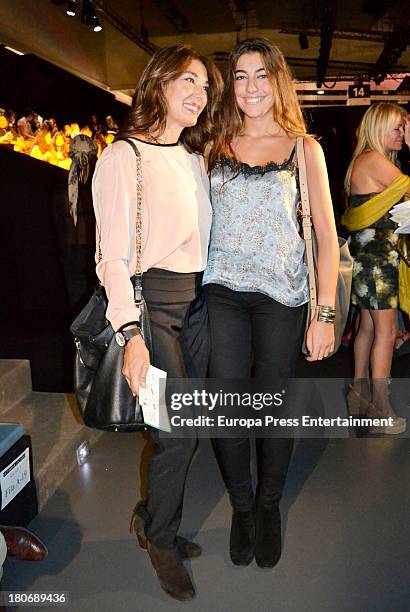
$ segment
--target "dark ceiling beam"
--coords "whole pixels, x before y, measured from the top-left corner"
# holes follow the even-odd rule
[[[152,55],[159,48],[152,43],[146,35],[143,35],[134,28],[123,18],[112,10],[104,0],[90,0],[91,3],[101,16],[115,28],[145,51],[147,54]]]
[[[340,69],[345,67],[349,69],[349,70],[356,69],[369,72],[373,65],[372,63],[368,62],[347,61],[341,60],[329,60],[328,65],[328,69]],[[292,57],[286,56],[286,60],[290,65],[303,67],[301,66],[317,67],[317,60],[313,58]],[[328,80],[333,80],[333,76],[332,78]]]
[[[319,89],[325,80],[328,66],[334,30],[337,4],[337,0],[322,0],[321,15],[321,24],[320,31],[321,33],[319,55],[317,63],[317,86]]]
[[[257,11],[254,0],[225,0],[229,8],[237,31],[240,31],[246,29],[251,30],[255,30],[259,28],[259,20]]]
[[[365,80],[369,80],[369,75],[373,67],[373,63],[363,62],[329,60],[327,70],[337,74],[328,75],[324,83],[329,82],[349,80],[356,80],[359,75]],[[287,56],[285,61],[293,68],[312,68],[312,76],[302,78],[305,82],[314,80],[315,69],[317,65],[316,58],[309,58],[291,57]],[[398,66],[396,65],[392,67],[392,72],[398,74],[410,71],[410,66]]]
[[[408,0],[402,3],[402,9],[399,15],[398,20],[394,29],[386,42],[384,47],[371,72],[371,77],[376,83],[380,83],[386,76],[405,50],[410,42],[410,3]]]
[[[155,0],[155,3],[161,12],[167,19],[176,29],[180,33],[188,33],[193,31],[186,16],[183,14],[173,0]]]
[[[340,60],[329,60],[328,65],[328,70],[339,72],[338,80],[346,80],[347,76],[352,76],[355,78],[359,75],[369,75],[374,63],[369,62],[363,62]],[[314,58],[309,58],[286,56],[287,63],[292,67],[302,67],[315,69],[317,66],[317,60]],[[228,62],[229,56],[228,52],[219,51],[210,55],[215,62],[223,64]],[[395,74],[398,74],[410,72],[410,66],[401,66],[395,65],[393,68]],[[336,77],[334,75],[326,77],[328,81],[334,81]]]
[[[363,41],[385,43],[390,36],[390,32],[369,30],[355,30],[343,29],[345,30],[336,29],[333,33],[333,38],[338,39],[354,40]],[[282,23],[280,33],[293,34],[298,35],[302,33],[312,37],[317,37],[321,36],[321,32],[319,28],[301,26],[296,24]]]

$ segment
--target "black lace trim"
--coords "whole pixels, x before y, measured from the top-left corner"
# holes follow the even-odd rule
[[[233,170],[237,175],[241,174],[247,176],[258,175],[262,176],[268,172],[277,171],[290,170],[295,171],[296,169],[295,146],[289,158],[280,163],[272,161],[264,165],[251,166],[245,162],[236,163],[230,158],[225,157],[215,162],[213,167],[220,166],[226,166]]]

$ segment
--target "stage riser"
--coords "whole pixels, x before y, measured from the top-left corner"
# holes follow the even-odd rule
[[[32,390],[32,386],[30,364],[28,360],[18,359],[12,360],[0,359],[0,421],[5,420],[2,418],[9,413],[12,415],[12,408],[26,397]]]
[[[36,482],[39,507],[39,511],[59,487],[62,482],[73,469],[83,469],[77,465],[76,450],[81,443],[86,440],[91,448],[103,433],[91,430],[83,425],[79,416],[73,395],[65,394],[32,392],[28,385],[29,361],[10,360],[8,369],[6,360],[2,360],[1,365],[2,376],[0,382],[2,386],[2,397],[7,398],[0,410],[0,421],[5,422],[20,423],[27,434],[31,436],[34,474]],[[20,397],[19,401],[11,404],[12,398]],[[6,380],[7,384],[3,394],[3,386]]]

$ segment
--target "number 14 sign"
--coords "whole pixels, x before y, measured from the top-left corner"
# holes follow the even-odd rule
[[[371,101],[370,95],[371,93],[369,84],[362,84],[358,85],[350,85],[348,88],[348,97],[347,104],[348,106],[357,105],[370,105]]]

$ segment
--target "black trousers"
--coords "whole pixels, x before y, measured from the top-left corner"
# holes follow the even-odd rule
[[[202,273],[181,274],[153,268],[143,275],[143,293],[149,310],[153,343],[153,353],[151,360],[154,366],[167,371],[169,378],[202,377],[206,375],[209,353],[208,318],[201,287]],[[197,438],[171,438],[152,428],[150,434],[154,442],[154,449],[149,461],[148,468],[147,499],[139,506],[139,513],[145,522],[145,533],[150,542],[161,548],[170,548],[174,546],[182,515],[184,489],[188,470],[198,443]]]
[[[301,345],[307,307],[287,307],[259,292],[238,292],[217,284],[209,284],[204,287],[209,316],[211,341],[210,378],[251,378],[270,379],[279,377],[288,378],[294,376],[296,361]],[[246,438],[215,439],[214,444],[225,482],[235,511],[249,511],[255,503],[250,466],[250,438]],[[258,477],[257,502],[270,509],[280,502],[293,449],[293,438],[257,438]]]

